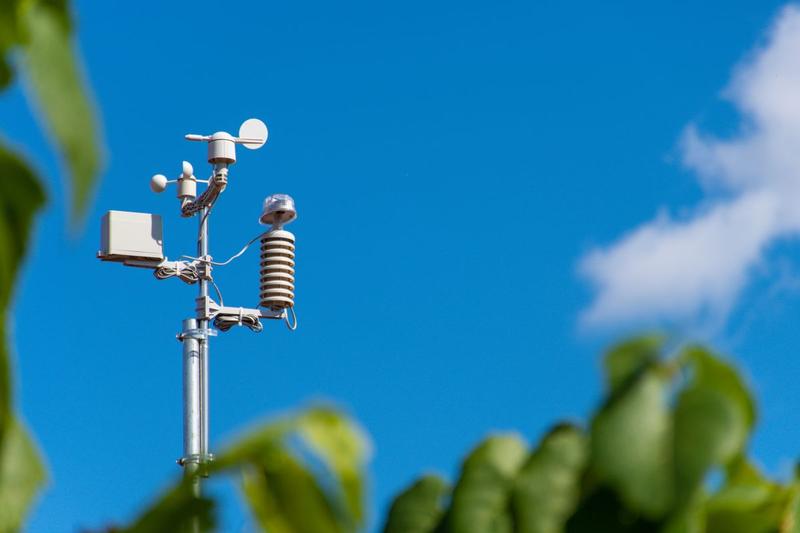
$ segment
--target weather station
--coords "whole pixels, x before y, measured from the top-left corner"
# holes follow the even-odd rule
[[[200,494],[200,478],[205,475],[203,466],[214,459],[209,447],[209,346],[211,337],[237,326],[245,326],[256,333],[263,330],[262,319],[282,321],[293,331],[297,328],[297,319],[294,308],[295,266],[295,236],[283,227],[296,219],[297,213],[293,199],[285,194],[274,194],[265,198],[258,222],[268,228],[246,243],[238,253],[223,262],[214,261],[209,249],[209,227],[213,208],[229,185],[229,170],[236,161],[236,145],[253,150],[261,148],[267,141],[268,129],[262,120],[248,119],[242,124],[236,137],[223,131],[209,135],[187,134],[186,140],[207,143],[211,172],[207,180],[196,179],[192,164],[183,160],[181,172],[174,181],[158,173],[149,180],[153,192],[162,193],[171,185],[176,185],[180,217],[198,217],[198,229],[195,255],[185,255],[175,262],[164,256],[162,217],[154,214],[119,211],[110,211],[103,216],[101,227],[101,248],[97,255],[102,261],[117,262],[127,266],[150,269],[158,280],[176,278],[188,284],[198,284],[198,295],[195,300],[194,315],[183,320],[181,330],[177,337],[183,348],[183,455],[178,461],[192,481],[195,494]],[[237,307],[225,305],[221,292],[214,280],[213,269],[227,266],[243,254],[255,241],[260,241],[260,273],[258,298],[256,307]],[[198,184],[206,187],[198,196]],[[210,288],[214,289],[217,301],[210,294]]]

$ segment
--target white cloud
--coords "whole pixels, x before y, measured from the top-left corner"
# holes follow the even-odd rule
[[[581,260],[579,271],[596,289],[595,299],[582,316],[584,323],[591,325],[630,323],[655,320],[690,321],[705,316],[725,319],[770,244],[779,239],[800,233],[800,7],[788,6],[782,10],[769,34],[768,42],[737,68],[725,95],[740,111],[742,118],[740,133],[732,139],[721,140],[701,134],[694,125],[688,126],[682,136],[681,147],[684,164],[697,174],[708,195],[703,207],[686,220],[677,220],[663,214],[632,231],[610,246],[592,251]]]

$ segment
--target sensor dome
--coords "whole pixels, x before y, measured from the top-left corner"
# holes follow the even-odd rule
[[[286,194],[274,194],[269,196],[264,200],[262,213],[259,220],[260,223],[281,226],[294,220],[298,217],[294,201],[292,197]]]

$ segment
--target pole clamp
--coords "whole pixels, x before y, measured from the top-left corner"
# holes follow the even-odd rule
[[[186,339],[205,340],[212,336],[217,336],[218,332],[213,329],[204,329],[199,328],[195,329],[189,329],[177,334],[176,337],[181,342]]]
[[[208,477],[208,465],[214,461],[215,457],[211,452],[206,454],[194,454],[184,457],[179,458],[176,462],[179,466],[184,467],[196,465],[198,470],[198,474],[203,477]]]

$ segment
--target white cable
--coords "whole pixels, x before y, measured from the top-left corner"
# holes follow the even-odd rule
[[[220,306],[224,306],[224,304],[223,297],[219,288],[213,279],[214,278],[208,277],[209,280],[213,286],[216,292],[219,299],[219,304]]]
[[[298,326],[298,322],[296,313],[293,306],[288,308],[288,313],[286,310],[284,313],[284,321],[287,327],[291,331],[295,331]],[[290,323],[290,321],[287,314],[291,313],[293,319]]]
[[[203,233],[206,227],[206,222],[213,208],[213,204],[211,204],[206,211],[201,220],[199,225],[197,242],[199,243],[203,237]]]
[[[198,198],[188,203],[182,207],[182,215],[185,217],[193,216],[202,209],[207,207],[209,212],[216,201],[227,185],[227,168],[222,168],[214,171],[211,176],[206,182],[209,186]],[[201,229],[198,233],[198,242],[202,237],[203,220],[201,220]],[[207,213],[204,218],[207,218]]]
[[[208,181],[209,185],[207,189],[195,200],[185,205],[182,209],[182,213],[184,217],[192,216],[205,207],[211,208],[217,199],[227,183],[227,172],[224,176],[217,178],[218,174],[212,174]]]
[[[206,260],[204,259],[186,255],[182,255],[181,257],[195,261],[207,262],[208,263],[215,266],[225,266],[245,253],[248,248],[255,242],[261,238],[265,233],[261,233],[249,241],[247,243],[241,250],[227,260],[223,262],[218,262]]]

